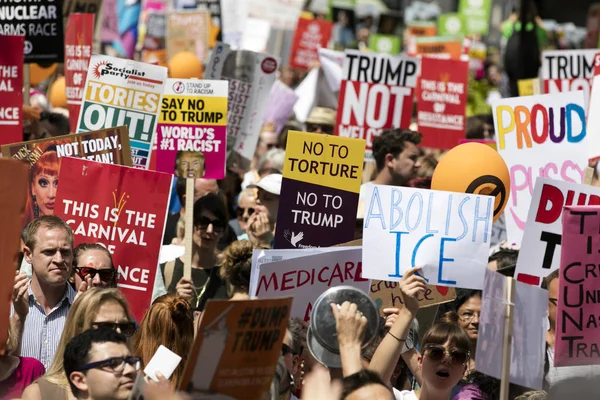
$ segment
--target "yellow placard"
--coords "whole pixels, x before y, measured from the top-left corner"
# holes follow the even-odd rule
[[[534,79],[525,79],[523,80],[518,80],[518,92],[519,96],[529,96],[534,94]]]
[[[88,81],[84,100],[95,102],[116,107],[150,113],[154,113],[157,111],[159,95],[155,93],[123,87],[95,81]]]
[[[285,178],[356,193],[360,192],[364,156],[366,142],[362,139],[345,138],[330,135],[290,131],[288,137],[286,155],[283,174]]]
[[[204,125],[225,126],[227,122],[226,116],[227,108],[227,97],[213,97],[168,95],[164,95],[161,104],[161,110],[159,118],[159,123],[168,123],[194,125]]]

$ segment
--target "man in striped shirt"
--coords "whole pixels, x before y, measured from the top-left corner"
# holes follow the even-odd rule
[[[76,294],[68,282],[71,273],[73,258],[73,233],[66,223],[58,217],[48,215],[37,218],[25,228],[24,258],[32,265],[33,272],[31,280],[27,283],[26,275],[18,275],[15,280],[15,290],[13,298],[13,311],[11,322],[20,336],[20,356],[37,358],[48,369],[51,364],[62,333],[67,314]]]

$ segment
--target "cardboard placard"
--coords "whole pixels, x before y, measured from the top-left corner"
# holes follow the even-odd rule
[[[338,107],[335,130],[336,135],[344,137],[366,139],[366,145],[365,160],[372,159],[371,149],[374,138],[379,135],[385,129],[394,127],[408,129],[412,114],[413,94],[416,87],[420,64],[418,59],[405,56],[395,56],[351,50],[347,50],[345,54],[343,78],[339,95],[340,102]]]
[[[94,14],[83,14],[76,13],[69,15],[65,35],[65,79],[67,104],[69,112],[70,132],[77,132],[77,120],[80,113],[81,104],[83,96],[83,92],[92,51],[94,31]]]
[[[125,124],[129,130],[133,167],[147,169],[150,157],[150,151],[160,111],[160,102],[167,77],[167,68],[119,58],[101,55],[93,55],[90,61],[78,123],[78,133],[108,128]]]
[[[159,255],[171,191],[171,176],[167,174],[114,165],[98,163],[87,160],[65,157],[62,161],[59,175],[61,184],[57,193],[55,215],[59,216],[73,229],[75,246],[81,243],[102,243],[111,252],[114,265],[118,272],[117,286],[127,298],[132,314],[137,321],[141,321],[151,302]]]
[[[435,285],[479,289],[483,287],[484,272],[487,268],[493,216],[494,198],[490,196],[456,193],[383,185],[369,185],[366,192],[363,240],[363,277],[391,281],[400,281],[404,272],[415,266],[421,266],[423,275],[430,285]]]
[[[511,191],[508,203],[505,209],[508,241],[520,245],[521,243],[535,182],[538,177],[547,177],[580,184],[584,177],[584,171],[588,164],[583,91],[511,98],[494,101],[492,105],[498,151],[508,166],[511,179]]]
[[[383,309],[388,308],[396,308],[400,309],[404,307],[400,290],[398,287],[398,282],[375,280],[371,281],[370,295],[379,309],[381,315],[384,316]],[[423,308],[445,303],[452,301],[456,298],[456,293],[455,288],[444,286],[428,286],[424,294],[418,294],[419,307]]]
[[[219,398],[240,399],[262,399],[268,394],[273,378],[276,365],[281,354],[282,345],[290,313],[292,297],[265,300],[223,301],[210,300],[202,314],[195,341],[190,354],[179,389],[189,391],[193,397],[199,394],[220,394]]]
[[[175,174],[180,177],[190,178],[223,179],[225,175],[227,128],[226,129],[228,94],[228,82],[191,79],[167,79],[165,90],[161,104],[161,110],[157,132],[158,147],[156,152],[157,164],[157,171]]]
[[[4,36],[0,35],[0,46],[3,50],[0,53],[0,125],[2,128],[0,135],[0,145],[17,142],[23,140],[23,119],[22,115],[23,97],[22,89],[23,87],[23,76],[24,36]]]
[[[331,36],[333,26],[332,22],[313,19],[299,18],[294,36],[290,53],[290,67],[307,70],[311,68],[318,59],[318,48],[326,48]]]
[[[293,296],[294,299],[291,312],[291,317],[308,321],[313,307],[312,305],[322,293],[332,287],[343,285],[351,286],[361,290],[365,293],[369,293],[371,281],[361,277],[362,257],[361,248],[338,248],[338,249],[317,254],[261,265],[259,272],[259,277],[256,289],[256,295],[259,299],[268,298],[277,298],[285,296]]]
[[[365,141],[361,140],[337,137],[329,135],[289,131],[287,147],[274,243],[274,249],[295,248],[326,247],[352,240],[354,236],[356,213],[361,183]]]
[[[423,135],[422,146],[443,149],[450,149],[456,146],[465,135],[466,123],[466,112],[468,77],[469,68],[468,61],[423,57],[421,61],[421,75],[417,88],[417,123],[419,130]]]
[[[13,293],[15,272],[18,268],[17,261],[20,248],[20,234],[22,227],[21,223],[26,197],[26,185],[28,174],[27,164],[14,160],[0,159],[0,217],[2,221],[2,228],[0,232],[0,299],[3,299],[0,303],[0,355],[6,345],[8,337],[8,329]]]
[[[560,260],[559,293],[556,313],[555,350],[554,365],[558,367],[584,365],[600,365],[600,356],[598,336],[598,316],[600,312],[600,306],[597,299],[600,276],[598,272],[598,255],[600,251],[600,206],[572,206],[565,208],[562,218],[562,243],[563,249]]]

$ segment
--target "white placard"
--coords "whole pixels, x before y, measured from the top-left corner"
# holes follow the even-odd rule
[[[367,189],[365,201],[365,212],[363,238],[363,277],[391,281],[400,281],[403,273],[414,266],[421,266],[425,277],[430,285],[436,285],[478,289],[483,288],[484,272],[487,266],[491,239],[494,197],[486,196],[382,185],[370,185]]]
[[[144,370],[144,373],[153,380],[158,383],[156,372],[160,372],[166,379],[169,379],[181,361],[181,357],[164,346],[160,345],[156,352]]]

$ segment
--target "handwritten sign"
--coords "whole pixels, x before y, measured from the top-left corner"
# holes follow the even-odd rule
[[[508,242],[521,244],[535,180],[539,177],[546,177],[574,183],[582,183],[588,162],[583,91],[503,99],[493,102],[493,113],[498,151],[509,168],[511,187],[510,199],[505,210]]]
[[[398,282],[377,280],[372,280],[371,285],[370,294],[375,303],[380,311],[380,315],[384,315],[382,310],[386,308],[395,308],[402,309],[404,305]],[[428,286],[423,294],[418,294],[417,298],[420,308],[427,307],[452,301],[456,298],[456,292],[454,288],[443,286]]]
[[[155,133],[157,120],[160,112],[160,101],[167,75],[167,68],[119,58],[101,55],[92,55],[90,61],[80,114],[78,122],[78,133],[109,128],[126,124],[129,130],[133,167],[147,169],[150,157],[151,144]]]
[[[420,131],[423,135],[422,146],[444,149],[450,149],[456,146],[465,135],[467,92],[469,66],[467,61],[423,57],[421,61],[422,69],[417,91],[417,123]]]
[[[353,239],[361,183],[365,141],[319,134],[289,131],[281,192],[274,243],[274,248],[300,248],[328,246],[346,242]]]
[[[167,50],[167,59],[169,60],[176,54],[183,51],[189,51],[195,54],[200,61],[204,61],[208,55],[209,43],[209,36],[210,14],[208,11],[174,11],[168,13],[166,42]]]
[[[161,104],[161,111],[159,119],[157,139],[158,146],[156,154],[157,162],[157,171],[173,173],[181,177],[192,178],[223,179],[225,175],[226,144],[227,136],[226,126],[227,116],[228,82],[223,80],[215,81],[191,79],[167,79],[164,95]]]
[[[371,285],[370,279],[361,278],[362,262],[362,256],[360,248],[347,249],[339,248],[333,251],[262,265],[257,286],[256,295],[259,299],[266,298],[277,298],[287,296],[293,296],[294,300],[291,313],[291,318],[300,318],[305,321],[309,321],[313,303],[324,292],[331,287],[342,285],[346,285],[354,287],[368,293]]]
[[[417,85],[417,77],[419,73],[419,60],[411,57],[368,53],[354,50],[346,50],[345,54],[343,78],[339,96],[340,102],[337,114],[335,134],[344,137],[366,139],[366,159],[372,159],[371,151],[373,140],[385,129],[394,127],[407,129],[410,124],[413,104],[412,100],[414,91]]]
[[[23,71],[24,39],[22,36],[4,36],[0,35],[0,48],[4,49],[0,54],[0,125],[2,128],[0,135],[0,144],[14,143],[23,140],[22,117],[23,96],[22,92],[23,78]]]
[[[584,94],[585,107],[586,113],[590,95],[590,90],[592,86],[592,80],[594,73],[594,59],[598,49],[578,49],[576,50],[567,50],[545,51],[542,54],[542,70],[543,90],[545,94],[559,93],[582,90]]]
[[[156,271],[171,190],[171,176],[167,174],[108,164],[96,163],[91,161],[66,157],[62,161],[59,176],[61,183],[57,192],[55,215],[61,217],[73,230],[76,245],[83,243],[101,243],[111,252],[114,264],[119,273],[117,285],[127,298],[133,315],[137,321],[141,321],[146,310],[150,306]]]
[[[487,266],[492,227],[494,200],[491,196],[455,193],[381,185],[370,185],[366,194],[363,246],[363,277],[392,281],[400,281],[405,271],[415,266],[422,266],[424,275],[430,285],[453,286],[457,287],[479,289],[483,287],[484,272]]]
[[[589,207],[577,206],[565,207],[562,223],[562,245],[565,251],[561,252],[559,291],[556,322],[555,359],[555,366],[595,365],[600,364],[600,343],[598,335],[599,328],[600,302],[598,298],[598,288],[600,284],[600,274],[598,268],[598,256],[600,249],[600,207],[596,206]]]
[[[331,36],[333,25],[331,22],[322,20],[299,18],[293,40],[290,55],[290,66],[294,68],[298,68],[307,70],[311,68],[318,59],[318,49],[322,47],[326,48]]]
[[[215,393],[224,399],[263,399],[269,392],[281,350],[290,313],[292,297],[274,299],[234,301],[209,301],[202,315],[195,340],[184,373],[180,389],[190,392],[195,399],[200,394]]]
[[[537,178],[532,198],[515,273],[516,280],[530,284],[539,285],[544,277],[553,271],[559,268],[562,250],[561,243],[563,207],[579,205],[600,205],[600,188],[588,185],[571,183],[544,178]]]
[[[589,159],[596,159],[600,158],[600,113],[596,112],[587,112],[588,149],[587,152]],[[592,79],[592,83],[588,110],[598,110],[600,107],[600,54],[596,54],[594,65],[594,75]]]

